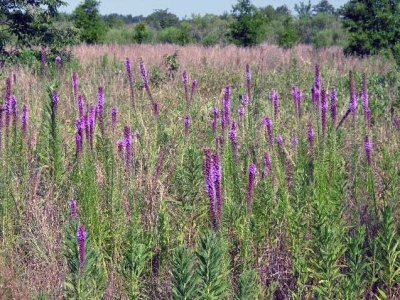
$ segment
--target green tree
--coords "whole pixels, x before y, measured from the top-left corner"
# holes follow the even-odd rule
[[[283,22],[283,29],[278,35],[278,45],[286,49],[291,48],[296,44],[299,39],[299,37],[297,33],[293,22],[292,17],[287,17]]]
[[[300,19],[305,18],[310,18],[312,14],[312,6],[310,1],[307,2],[309,3],[305,3],[301,1],[299,4],[295,4],[294,8],[298,15]]]
[[[335,8],[327,1],[329,0],[320,0],[320,2],[313,6],[312,9],[313,13],[316,14],[322,13],[327,14],[335,14]]]
[[[250,0],[239,0],[237,4],[232,7],[232,14],[234,18],[234,22],[231,24],[230,33],[230,37],[232,42],[237,45],[242,46],[252,46],[257,44],[261,42],[264,36],[264,32],[261,31],[262,25],[262,20],[259,15],[255,6],[251,4]]]
[[[141,44],[144,42],[148,41],[151,36],[151,32],[150,30],[144,22],[139,22],[141,23],[136,24],[133,30],[134,30],[134,41],[139,44]]]
[[[349,36],[349,41],[348,45],[345,49],[345,53],[351,53],[359,55],[367,55],[379,53],[381,51],[392,50],[396,55],[396,42],[400,40],[400,0],[351,0],[340,10],[343,20],[343,25],[348,30]]]
[[[61,0],[32,0],[28,1],[22,0],[0,0],[0,55],[6,55],[5,45],[11,45],[10,49],[17,49],[28,48],[40,45],[44,45],[51,46],[57,43],[57,46],[63,38],[62,46],[66,43],[72,43],[73,32],[71,28],[59,26],[55,25],[59,7],[66,4]]]
[[[146,17],[146,21],[148,25],[157,30],[161,30],[172,26],[177,26],[179,23],[179,18],[174,14],[169,12],[168,9],[157,9],[153,13]]]
[[[73,14],[73,18],[76,26],[81,32],[81,40],[85,42],[90,44],[102,42],[104,38],[105,34],[105,24],[101,17],[99,13],[99,8],[100,2],[95,0],[85,0],[74,10]]]

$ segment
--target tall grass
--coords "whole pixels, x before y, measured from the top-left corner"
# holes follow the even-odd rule
[[[194,46],[178,47],[178,71],[173,71],[162,56],[176,51],[174,45],[110,46],[80,46],[72,49],[78,60],[72,63],[57,65],[47,61],[45,73],[39,63],[31,66],[11,65],[2,70],[2,105],[0,158],[0,299],[256,299],[398,299],[400,295],[400,239],[399,234],[400,132],[394,117],[399,115],[399,73],[386,61],[375,58],[358,59],[344,56],[335,48],[315,52],[302,45],[288,52],[269,45],[248,49],[225,47],[205,48]],[[348,76],[350,70],[354,76],[354,83]]]

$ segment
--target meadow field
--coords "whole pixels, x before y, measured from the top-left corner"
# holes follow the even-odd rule
[[[158,45],[99,45],[72,47],[73,59],[69,62],[55,60],[42,51],[42,61],[30,64],[6,64],[0,71],[1,108],[0,119],[0,299],[400,299],[400,97],[399,93],[400,73],[392,61],[379,57],[359,58],[343,56],[341,48],[318,50],[300,44],[290,51],[267,45],[249,48]]]

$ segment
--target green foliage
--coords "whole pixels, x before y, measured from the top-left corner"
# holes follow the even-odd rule
[[[197,252],[196,252],[199,261],[198,268],[198,272],[200,277],[200,281],[198,290],[201,299],[225,299],[228,295],[229,291],[228,272],[228,267],[226,255],[226,250],[223,239],[219,237],[213,232],[208,232],[200,236]]]
[[[68,272],[64,282],[64,294],[67,299],[98,299],[103,295],[105,287],[106,274],[102,267],[102,263],[101,258],[90,238],[86,239],[85,263],[83,268],[80,267],[78,244],[76,236],[76,230],[77,226],[76,222],[71,222],[67,228],[63,244],[63,253],[67,262]]]
[[[346,53],[351,53],[359,55],[365,55],[376,54],[382,50],[387,49],[396,51],[395,46],[400,37],[400,28],[398,25],[400,21],[400,2],[397,0],[392,1],[390,0],[379,1],[375,0],[351,0],[341,9],[340,13],[343,17],[343,24],[349,33],[349,43],[345,50]]]
[[[100,15],[98,9],[100,2],[93,0],[85,0],[73,11],[73,18],[75,25],[80,31],[80,36],[82,41],[90,44],[102,42],[104,38],[105,28],[105,24]]]
[[[53,49],[58,50],[68,45],[74,44],[76,41],[74,37],[75,30],[68,26],[62,26],[56,23],[58,15],[58,9],[66,3],[60,0],[49,0],[21,1],[23,0],[13,1],[6,0],[0,2],[0,56],[3,58],[7,54],[6,45],[12,45],[14,49],[18,50],[43,45],[47,45]]]
[[[299,38],[296,31],[295,26],[291,18],[287,17],[283,23],[283,28],[281,32],[279,33],[278,37],[278,41],[277,41],[279,46],[287,49],[293,47],[297,42]]]
[[[250,0],[239,0],[237,4],[232,7],[232,14],[234,18],[234,22],[230,25],[230,37],[232,42],[237,45],[242,46],[253,46],[260,43],[265,33],[261,31],[261,27],[262,21],[258,14],[255,6],[251,4]]]
[[[188,30],[188,23],[181,23],[178,28],[174,26],[168,27],[162,30],[158,33],[158,38],[159,42],[164,43],[168,43],[180,45],[184,45],[189,43],[190,41],[190,36]]]
[[[136,43],[141,44],[145,42],[148,42],[151,36],[151,32],[144,22],[140,22],[133,28],[134,34],[133,33],[133,38]]]
[[[172,266],[171,273],[172,271],[172,285],[173,299],[180,300],[185,300],[196,299],[198,294],[197,287],[199,280],[198,274],[196,272],[195,257],[191,251],[182,245],[175,249],[172,258],[171,266]]]
[[[253,269],[251,269],[243,272],[240,276],[239,280],[239,284],[238,299],[243,300],[259,299],[261,295],[260,294],[259,280],[257,272]]]
[[[165,29],[169,27],[177,26],[179,23],[179,18],[174,14],[168,11],[168,9],[156,9],[154,12],[146,17],[146,23],[153,28],[157,30],[161,30]]]

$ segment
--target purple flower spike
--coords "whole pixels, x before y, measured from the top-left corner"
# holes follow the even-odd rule
[[[274,118],[277,119],[279,114],[279,96],[277,92],[275,91],[273,91],[269,94],[271,95],[272,93],[272,98],[274,113]]]
[[[302,92],[295,86],[293,86],[292,89],[292,95],[294,103],[295,111],[296,113],[300,118],[301,114],[301,108],[302,96]]]
[[[230,87],[226,85],[225,90],[224,100],[223,111],[222,120],[223,128],[223,132],[225,128],[225,127],[230,125]]]
[[[134,87],[132,74],[131,67],[131,63],[129,58],[126,58],[125,62],[125,66],[127,74],[130,91],[130,93],[132,100],[134,97]]]
[[[222,204],[221,183],[222,176],[221,171],[221,167],[220,158],[217,152],[212,155],[213,164],[212,169],[214,184],[215,196],[216,206],[217,204],[216,213],[217,218],[220,222],[222,219]]]
[[[76,220],[77,218],[77,201],[75,200],[72,200],[68,201],[68,203],[70,210],[70,216],[72,220]]]
[[[185,116],[184,119],[184,132],[186,136],[189,134],[190,121],[190,117],[189,116]]]
[[[269,175],[272,170],[271,159],[268,151],[267,149],[264,155],[264,164],[265,168],[264,171],[264,175],[265,177]]]
[[[188,106],[189,104],[189,90],[188,85],[189,80],[188,75],[186,70],[184,70],[182,75],[182,79],[184,87],[185,97],[187,104]]]
[[[369,127],[370,125],[370,114],[371,112],[369,106],[368,92],[367,87],[367,82],[366,75],[364,72],[362,82],[362,103],[364,111],[364,117],[366,126]]]
[[[58,66],[60,66],[62,62],[62,60],[60,56],[57,56],[55,59],[55,64]]]
[[[116,127],[117,119],[118,109],[115,107],[114,106],[111,110],[111,120],[112,130],[114,131]]]
[[[265,117],[264,120],[264,125],[265,123],[268,139],[270,144],[273,145],[273,137],[272,126],[272,122],[270,118],[269,117]]]
[[[249,103],[249,98],[247,94],[243,94],[242,97],[241,102],[242,106],[246,107]]]
[[[211,222],[211,226],[213,230],[215,230],[217,226],[216,218],[215,205],[215,195],[214,180],[213,163],[211,151],[210,149],[207,149],[203,151],[205,156],[204,163],[204,171],[205,185],[205,189],[209,199],[209,210]]]
[[[16,97],[13,94],[10,99],[11,104],[12,116],[12,121],[13,127],[14,137],[16,137],[17,131],[17,118],[18,110]]]
[[[213,134],[215,135],[216,133],[217,120],[219,116],[219,112],[217,107],[213,107],[212,112],[212,116],[213,118],[211,123],[212,127]]]
[[[366,134],[364,142],[364,146],[366,154],[367,162],[370,167],[372,163],[372,145],[371,141],[370,141],[368,136]]]
[[[96,108],[93,106],[92,105],[89,109],[88,120],[87,118],[89,133],[89,139],[90,147],[93,148],[93,144],[94,132],[96,120]]]
[[[8,76],[8,78],[6,78],[6,87],[5,100],[7,103],[10,99],[11,95],[12,83],[11,85],[11,80]]]
[[[353,126],[355,126],[356,116],[356,112],[358,99],[357,94],[355,88],[354,78],[353,73],[351,70],[349,73],[350,95],[350,98],[349,109],[352,114],[353,118]]]
[[[100,128],[103,135],[104,133],[104,91],[103,87],[98,87],[98,93],[96,111],[99,120]]]
[[[127,168],[131,165],[132,153],[132,138],[130,128],[127,126],[125,126],[124,131],[124,137],[125,155],[125,160]]]
[[[80,119],[82,116],[83,118],[84,112],[84,100],[83,96],[79,95],[78,98],[77,102],[79,114]]]
[[[245,75],[246,79],[247,95],[250,100],[250,98],[251,90],[250,92],[251,86],[251,78],[252,80],[251,72],[249,64],[247,64],[246,67],[246,71]]]
[[[333,126],[335,126],[336,122],[337,112],[337,97],[335,88],[332,88],[330,94],[330,106],[331,118]]]
[[[28,111],[27,106],[25,103],[23,106],[21,118],[21,124],[22,138],[25,139],[27,131],[28,115]],[[1,134],[0,137],[1,139]]]
[[[77,234],[78,249],[79,255],[80,269],[82,270],[84,269],[85,261],[85,250],[86,238],[87,236],[83,225],[81,224],[78,225]]]
[[[315,147],[314,146],[315,136],[314,130],[312,126],[311,122],[309,122],[307,128],[307,137],[311,148]]]
[[[82,140],[83,140],[82,135],[78,132],[76,132],[75,135],[75,140],[76,152],[76,156],[80,156],[80,155],[82,152],[83,145]]]
[[[237,160],[238,158],[238,145],[237,141],[236,126],[236,121],[233,120],[232,123],[231,128],[229,132],[229,138],[231,142],[233,149],[234,155],[234,159]]]
[[[240,121],[243,117],[245,112],[245,108],[244,105],[241,104],[238,109],[238,115]]]
[[[247,200],[247,214],[248,218],[250,217],[251,213],[253,193],[254,184],[256,173],[256,168],[255,164],[251,163],[248,169],[248,181]]]
[[[52,96],[52,104],[54,113],[57,113],[58,106],[59,100],[58,91],[56,90],[54,90]]]
[[[158,105],[158,103],[157,102],[153,102],[153,113],[155,118],[157,119],[159,114]]]
[[[73,72],[72,76],[71,85],[72,83],[73,96],[75,100],[77,99],[78,95],[78,74],[75,72]]]
[[[193,97],[198,85],[198,81],[197,80],[193,80],[192,83],[191,89],[190,100],[190,104],[192,101]]]
[[[148,75],[146,68],[142,59],[140,59],[139,62],[140,70],[143,83],[145,89],[149,99],[153,104],[154,102],[154,100],[152,95],[151,92],[149,84]]]
[[[394,117],[393,120],[394,125],[397,129],[398,130],[400,131],[400,118],[398,117]]]
[[[118,152],[121,156],[125,145],[124,144],[124,140],[118,140],[117,142],[117,146]]]
[[[321,92],[321,117],[322,131],[322,135],[325,136],[327,128],[327,112],[328,108],[327,97],[325,89],[323,88]]]
[[[0,104],[0,159],[2,155],[1,151],[2,147],[2,138],[3,122],[3,106],[4,105]]]
[[[276,143],[280,146],[283,146],[284,142],[282,137],[281,135],[277,135],[275,138]]]

